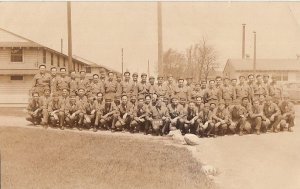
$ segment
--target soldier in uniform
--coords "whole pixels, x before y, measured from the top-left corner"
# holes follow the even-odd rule
[[[194,88],[191,92],[190,94],[189,101],[195,101],[197,97],[201,97],[203,99],[205,91],[206,90],[202,90],[201,87],[200,83],[196,83]]]
[[[183,107],[180,103],[179,105],[178,97],[177,96],[173,96],[171,99],[171,104],[170,104],[167,106],[170,118],[170,125],[169,129],[170,131],[182,128],[185,120],[182,118],[186,115],[184,115],[185,112]]]
[[[98,132],[97,131],[102,114],[103,116],[103,111],[105,106],[105,102],[103,98],[103,93],[99,92],[100,93],[97,93],[95,102],[94,103],[94,108],[96,112],[95,113],[95,118],[93,130],[94,132]],[[100,129],[104,129],[102,126]]]
[[[263,82],[262,77],[261,75],[257,75],[256,77],[257,81],[254,85],[253,88],[253,96],[254,94],[253,98],[257,98],[261,95],[267,96],[269,95],[268,92],[268,88],[267,90],[266,86],[264,86]]]
[[[162,96],[162,97],[166,96],[167,90],[167,89],[163,82],[163,76],[158,76],[157,79],[157,84],[155,86],[155,92],[158,96]]]
[[[80,76],[78,82],[78,88],[83,88],[87,90],[87,92],[89,92],[90,86],[90,81],[87,77],[86,79],[86,72],[82,70],[81,72],[80,70]]]
[[[133,73],[132,76],[132,81],[133,79],[132,84],[132,94],[138,96],[138,74],[137,73]]]
[[[201,90],[205,91],[207,87],[207,81],[203,80],[202,82],[201,80]]]
[[[166,96],[169,100],[173,95],[174,93],[175,85],[173,80],[173,76],[171,75],[170,75],[168,76],[168,80],[166,84]]]
[[[216,107],[214,111],[212,116],[215,126],[215,132],[221,134],[219,135],[224,136],[226,134],[227,130],[228,127],[230,123],[229,120],[229,113],[227,109],[225,107],[225,101],[221,99],[217,108]]]
[[[267,89],[269,91],[270,84],[269,81],[269,75],[268,74],[264,74],[263,77],[263,84]]]
[[[78,102],[86,104],[88,100],[85,92],[85,88],[79,87],[78,90],[76,98],[76,102],[77,100]]]
[[[136,106],[137,102],[137,98],[136,95],[132,95],[130,99],[130,103],[131,102],[133,106]]]
[[[246,97],[251,100],[252,98],[252,96],[251,89],[248,84],[246,84],[245,80],[245,76],[241,75],[240,77],[239,75],[239,83],[236,88],[236,98],[238,102],[241,102],[242,100],[242,98]]]
[[[42,96],[41,97],[43,113],[43,117],[41,125],[42,124],[45,128],[47,125],[49,120],[48,107],[49,103],[51,99],[50,92],[50,88],[45,88],[44,91],[44,95]]]
[[[250,110],[249,116],[252,127],[253,128],[255,129],[257,135],[260,135],[260,133],[262,129],[262,121],[267,119],[266,118],[264,115],[263,111],[263,107],[260,103],[258,98],[257,98],[253,100],[253,104]],[[263,128],[264,131],[267,132],[266,128]]]
[[[126,71],[125,73],[124,71],[124,79],[121,83],[121,88],[122,94],[126,94],[129,98],[131,98],[133,91],[133,85],[132,87],[133,83],[130,80],[130,72]]]
[[[100,122],[101,127],[103,128],[110,129],[113,133],[115,130],[115,123],[118,117],[117,110],[118,112],[117,107],[110,97],[108,95],[105,99],[105,102],[104,107],[101,108],[102,110]]]
[[[212,103],[217,103],[218,101],[219,90],[215,87],[215,82],[214,80],[210,80],[209,82],[209,86],[206,90],[204,94],[204,98],[205,102],[210,104],[210,103],[214,102]]]
[[[251,102],[254,98],[254,91],[255,79],[253,74],[249,74],[248,77],[248,85],[250,89],[251,95]]]
[[[76,73],[75,71],[71,71],[70,76],[70,81],[69,85],[70,89],[69,92],[71,93],[75,93],[75,95],[78,89],[78,81],[76,77]]]
[[[52,98],[50,102],[49,101],[48,109],[48,113],[50,118],[50,122],[53,127],[56,127],[58,124],[60,128],[62,130],[64,130],[64,119],[65,121],[64,112],[64,108],[65,106],[61,100],[60,102],[59,96],[60,95],[56,92],[52,94]]]
[[[104,93],[104,84],[100,81],[99,76],[98,74],[93,74],[93,79],[91,83],[90,84],[90,94],[94,96],[96,96],[97,92],[98,94],[99,92]]]
[[[184,80],[182,79],[178,79],[178,86],[175,87],[174,91],[174,95],[175,95],[180,99],[185,99],[187,102],[188,96],[188,90],[184,85]]]
[[[281,111],[281,115],[282,119],[280,123],[281,130],[283,130],[287,127],[289,132],[293,132],[292,127],[294,127],[294,123],[295,115],[294,105],[288,100],[288,97],[287,97],[280,103],[279,107]]]
[[[64,88],[68,88],[69,90],[70,79],[67,75],[66,72],[66,68],[60,68],[60,77],[56,78],[58,79],[53,83],[54,87],[53,89],[54,91],[59,93],[60,94],[62,93],[62,89]]]
[[[105,96],[109,96],[110,98],[114,99],[114,98],[118,91],[116,90],[118,90],[118,86],[117,82],[113,79],[114,77],[114,75],[112,71],[111,70],[108,74],[108,79],[105,81],[104,86],[105,92]]]
[[[272,97],[273,101],[279,101],[279,103],[282,99],[283,94],[283,90],[281,86],[277,85],[277,82],[275,78],[274,78],[271,83],[269,87],[269,95]]]
[[[120,131],[130,130],[130,124],[133,118],[133,107],[134,109],[133,104],[128,101],[128,98],[126,94],[123,94],[121,97],[121,102],[119,106],[117,107],[118,111],[118,115],[117,120],[115,126],[115,130]]]
[[[84,104],[83,107],[85,111],[84,112],[84,117],[83,124],[85,128],[90,129],[92,125],[94,126],[95,122],[96,114],[96,102],[95,98],[96,98],[93,94],[89,94],[87,98],[87,103]],[[93,128],[94,133],[95,131],[95,127],[94,127]]]
[[[46,73],[46,65],[40,65],[39,68],[39,73],[36,74],[33,79],[32,92],[38,92],[40,97],[41,95],[42,97],[45,88],[50,88],[50,82],[51,78],[50,74]]]
[[[156,88],[155,83],[155,78],[152,76],[149,77],[148,89],[147,89],[150,95],[154,94],[155,92],[155,86]]]
[[[62,93],[61,96],[59,96],[60,103],[61,101],[64,106],[68,100],[69,102],[69,93],[67,88],[63,88],[65,89],[62,89]],[[75,94],[74,92],[73,94]]]
[[[196,121],[198,117],[198,110],[196,106],[195,107],[195,102],[191,101],[190,101],[185,111],[184,123],[182,128],[180,128],[181,131],[183,135],[187,133],[197,134],[196,133]]]
[[[196,126],[197,128],[196,133],[201,137],[208,136],[206,137],[215,136],[213,133],[214,133],[214,124],[212,119],[213,113],[210,109],[210,104],[206,103],[205,105],[204,103],[204,107],[200,112],[199,110],[198,116],[196,122]]]
[[[122,75],[118,74],[116,74],[116,78],[117,88],[117,95],[121,96],[122,94],[122,88],[121,84],[122,80]]]
[[[103,84],[106,80],[106,72],[105,71],[101,71],[100,74],[100,80]]]
[[[134,108],[133,113],[133,119],[130,125],[131,130],[129,131],[133,133],[135,132],[139,132],[145,127],[146,117],[149,111],[147,107],[144,103],[144,98],[141,94],[138,98],[138,100],[137,104]]]
[[[32,94],[32,98],[30,98],[29,102],[27,107],[28,115],[26,118],[26,120],[31,122],[35,125],[37,125],[41,123],[42,115],[43,117],[42,110],[42,102],[41,100],[38,92],[33,92]]]
[[[74,94],[70,94],[69,100],[66,104],[64,109],[65,113],[65,119],[66,123],[70,128],[77,127],[78,127],[79,130],[83,130],[81,129],[81,125],[82,123],[84,118],[84,114],[83,110],[82,103],[79,103],[76,99],[76,95]]]
[[[266,97],[266,101],[263,107],[263,111],[266,118],[267,119],[263,121],[264,126],[268,129],[273,129],[270,131],[274,131],[276,133],[277,133],[279,128],[278,127],[280,122],[282,118],[280,110],[278,106],[273,102],[272,101],[272,97],[268,96]]]
[[[141,75],[141,81],[142,82],[138,83],[138,94],[140,95],[144,95],[144,97],[147,93],[148,94],[147,78],[147,74],[143,73]]]
[[[219,89],[221,88],[223,84],[222,81],[222,77],[221,76],[217,76],[215,79],[216,84],[215,85],[216,88]]]
[[[231,86],[230,85],[229,80],[230,82],[229,78],[225,77],[227,78],[224,78],[224,85],[220,87],[220,94],[219,92],[220,96],[219,99],[223,99],[225,102],[226,107],[228,107],[231,103],[232,105],[233,100],[237,99],[236,98],[236,94],[233,87]]]

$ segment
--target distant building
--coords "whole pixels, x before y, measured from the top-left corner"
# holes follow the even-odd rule
[[[277,81],[284,82],[296,82],[296,81],[300,82],[300,60],[296,59],[257,59],[256,62],[256,74],[267,74],[274,79],[275,77]],[[253,73],[253,60],[251,59],[228,59],[224,68],[223,75],[232,78],[236,78],[240,76],[240,75],[244,75],[246,76],[251,73]]]
[[[28,39],[6,30],[0,28],[0,106],[5,107],[20,106],[24,106],[28,103],[29,91],[32,85],[32,80],[34,76],[38,71],[38,66],[42,64],[46,64],[48,70],[52,67],[62,68],[63,67],[68,70],[68,56],[64,54]],[[73,69],[77,72],[84,70],[90,75],[93,73],[107,72],[109,68],[95,64],[77,57],[78,58],[73,57]]]

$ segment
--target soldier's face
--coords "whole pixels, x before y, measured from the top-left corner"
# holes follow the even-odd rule
[[[231,83],[234,87],[235,86],[237,85],[237,80],[232,80]]]
[[[201,86],[200,85],[196,85],[195,87],[195,91],[196,89],[197,91],[200,90]]]
[[[209,106],[205,106],[204,109],[205,112],[208,112],[210,107]]]
[[[62,94],[63,96],[67,96],[68,92],[65,88],[62,92]]]
[[[64,76],[62,77],[66,76],[66,70],[61,70],[61,76]]]
[[[153,94],[152,97],[152,101],[156,101],[158,97],[157,98],[157,94]]]
[[[88,98],[89,100],[89,102],[93,102],[94,101],[94,97],[92,96]]]
[[[266,104],[269,105],[271,105],[272,101],[270,100],[266,100]]]
[[[129,73],[126,73],[124,76],[125,80],[128,81],[130,80],[130,76]]]
[[[128,99],[127,98],[126,96],[123,96],[122,99],[121,99],[123,104],[126,104]]]
[[[189,103],[189,107],[192,109],[195,108],[195,104],[193,103]]]
[[[59,101],[59,97],[58,96],[54,96],[53,99],[54,102],[58,102]]]
[[[39,95],[35,93],[33,96],[33,100],[37,101],[39,99]]]
[[[184,81],[183,80],[179,80],[178,82],[179,86],[183,86]]]
[[[252,76],[249,76],[248,78],[250,83],[251,81],[251,84],[254,80],[254,77]]]
[[[204,89],[206,89],[206,84],[201,84],[201,88]]]
[[[240,83],[244,83],[245,82],[245,78],[244,77],[240,77],[239,79]]]
[[[154,84],[155,80],[153,79],[151,79],[149,80],[150,84]]]
[[[44,66],[42,66],[39,68],[40,72],[40,73],[44,74],[46,69]]]
[[[80,72],[80,76],[81,78],[85,78],[86,74],[85,72]]]
[[[216,105],[215,104],[211,104],[210,106],[210,110],[211,108],[212,110],[216,108]]]
[[[121,82],[122,80],[122,78],[118,76],[117,79],[118,82]]]
[[[202,99],[201,98],[197,98],[196,101],[196,102],[199,106],[202,102]]]
[[[146,97],[145,99],[145,103],[148,104],[151,102],[151,98],[150,97]]]
[[[260,103],[261,102],[264,102],[265,99],[263,95],[262,94],[259,98]]]
[[[177,105],[179,101],[177,100],[179,99],[174,98],[176,99],[172,99],[172,103],[175,105]]]
[[[51,71],[50,71],[52,76],[56,76],[57,72],[57,70],[55,69],[51,69]]]
[[[210,81],[212,82],[209,82],[210,88],[213,88],[215,86],[215,82],[214,81]]]
[[[228,85],[229,84],[229,80],[227,79],[225,79],[224,82],[225,85]]]
[[[260,84],[262,81],[262,77],[257,77],[257,80]]]
[[[138,105],[142,106],[144,104],[144,100],[143,99],[139,99],[138,104]]]
[[[248,99],[243,99],[242,103],[245,105],[248,104]]]
[[[138,80],[138,76],[136,75],[133,76],[133,81],[137,82],[136,81]]]
[[[136,103],[136,99],[132,99],[129,101],[133,104],[135,104]]]
[[[99,77],[95,76],[93,78],[93,82],[96,83],[98,83]]]
[[[259,101],[257,100],[256,100],[253,102],[253,106],[256,107],[260,106],[259,105]]]
[[[162,78],[158,78],[158,83],[161,84],[163,83],[163,79]]]
[[[169,83],[172,83],[173,81],[173,77],[169,77],[168,80]]]
[[[113,73],[109,73],[108,77],[109,75],[109,79],[113,79]]]
[[[187,80],[187,84],[191,84],[192,83],[192,79],[188,78]]]
[[[269,79],[268,77],[263,77],[264,82],[267,83]]]
[[[76,73],[75,72],[71,72],[71,74],[70,75],[72,79],[76,78]]]
[[[221,85],[222,84],[222,80],[223,79],[219,78],[217,80],[216,78],[217,85]]]
[[[143,75],[141,78],[143,82],[146,82],[147,78],[147,76]]]
[[[71,96],[73,97],[70,97],[70,101],[71,103],[75,103],[76,101],[76,100],[75,96]]]
[[[79,97],[80,96],[83,96],[84,94],[84,90],[80,89],[78,92]]]
[[[103,97],[103,95],[99,93],[97,96],[97,100],[100,101],[102,101]]]
[[[48,90],[47,90],[44,92],[45,96],[49,96],[50,95],[50,91]]]

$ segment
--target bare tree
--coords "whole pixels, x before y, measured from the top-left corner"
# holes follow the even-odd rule
[[[186,67],[186,59],[184,54],[172,49],[169,49],[169,50],[165,52],[163,57],[164,65],[164,70],[166,75],[172,74],[175,78],[178,78],[184,75]]]

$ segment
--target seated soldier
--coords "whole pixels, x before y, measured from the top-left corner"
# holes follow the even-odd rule
[[[117,119],[118,115],[117,114],[117,107],[110,96],[106,96],[105,100],[105,104],[104,105],[101,109],[102,111],[102,115],[100,119],[100,127],[105,128],[103,129],[111,130],[113,133],[115,130],[115,123]]]
[[[82,130],[80,126],[82,126],[79,124],[83,122],[84,115],[82,105],[83,104],[79,103],[78,102],[76,99],[76,95],[74,94],[70,94],[69,101],[66,103],[65,108],[65,116],[66,126],[67,124],[70,128],[77,127],[80,131]]]
[[[239,134],[241,137],[244,133],[245,130],[248,133],[252,132],[251,131],[251,126],[249,122],[247,121],[248,119],[251,106],[251,105],[249,102],[248,97],[243,97],[242,99],[242,103],[241,105],[237,105],[231,106],[230,110],[229,111],[229,119],[230,123],[229,128],[233,135],[234,133],[235,135],[237,127],[239,130]]]
[[[42,102],[39,96],[39,94],[38,92],[34,92],[32,93],[32,97],[29,101],[29,103],[27,107],[28,115],[26,118],[26,120],[31,122],[35,125],[37,125],[41,123],[42,115],[43,117],[42,110]]]
[[[190,133],[195,134],[196,132],[196,126],[195,122],[198,117],[198,111],[197,107],[196,107],[194,102],[190,101],[192,102],[189,102],[187,108],[185,109],[185,113],[184,120],[185,120],[182,128],[180,128],[181,131],[184,136],[186,133]]]
[[[219,133],[219,135],[223,136],[227,133],[227,129],[230,123],[229,120],[229,113],[227,109],[225,107],[225,102],[224,100],[220,100],[218,107],[214,110],[213,115],[213,119],[215,126],[215,134]]]
[[[165,132],[166,128],[169,123],[169,116],[167,107],[162,104],[164,103],[160,100],[158,100],[153,107],[152,105],[148,111],[147,118],[148,121],[149,119],[152,130],[152,134],[157,135],[161,135],[166,134]]]
[[[118,113],[117,112],[118,116],[115,126],[115,130],[120,131],[122,131],[129,130],[130,124],[133,118],[133,108],[134,106],[128,100],[128,98],[126,94],[123,94],[121,98],[121,102],[119,106],[117,107]]]
[[[60,101],[60,103],[61,101],[64,106],[68,100],[69,102],[69,93],[67,88],[63,88],[65,89],[62,89],[62,93],[60,97],[59,95],[60,100],[59,98]]]
[[[200,137],[204,137],[204,136],[208,137],[212,136],[215,137],[214,132],[214,124],[212,119],[212,115],[213,111],[210,110],[210,106],[207,102],[206,104],[205,102],[204,107],[200,112],[199,110],[198,116],[196,121],[196,125],[197,129],[196,132]]]
[[[263,125],[272,132],[273,132],[277,133],[279,129],[279,123],[281,122],[281,118],[282,118],[280,110],[278,106],[273,102],[272,101],[272,97],[268,96],[266,97],[266,101],[263,107],[263,111],[266,118],[267,119],[263,121]]]
[[[44,127],[45,126],[47,125],[49,120],[48,107],[49,103],[51,100],[50,92],[50,88],[45,88],[44,91],[44,95],[40,97],[42,102],[42,106],[43,118],[41,123]]]
[[[190,99],[191,102],[192,100],[195,101],[197,97],[201,97],[203,100],[205,90],[203,90],[201,89],[201,85],[200,83],[196,83],[195,86],[195,88],[191,91],[189,99]]]
[[[49,103],[48,107],[48,111],[50,119],[50,122],[53,127],[56,127],[58,125],[60,126],[61,130],[64,130],[64,106],[63,102],[59,100],[59,94],[60,93],[56,92],[52,94],[52,98],[50,102]]]
[[[170,131],[182,128],[185,120],[183,119],[184,115],[185,117],[184,112],[185,114],[183,106],[180,104],[179,103],[178,98],[175,96],[174,95],[171,99],[171,104],[170,104],[167,106],[170,118],[170,124],[169,129]]]
[[[285,96],[283,101],[280,103],[279,107],[281,111],[281,113],[282,119],[280,123],[280,127],[282,131],[287,127],[289,132],[293,132],[292,128],[294,125],[295,114],[294,105],[289,101],[287,96]]]
[[[85,107],[85,111],[83,124],[85,128],[90,129],[93,122],[94,124],[95,120],[96,114],[95,99],[95,96],[94,98],[93,94],[89,94],[88,97],[88,101],[89,102],[85,103],[84,109]],[[93,130],[94,132],[96,131],[94,130]]]
[[[131,95],[130,101],[134,107],[135,105],[136,107],[137,99],[136,95]]]
[[[250,116],[250,121],[253,129],[254,128],[255,130],[257,135],[260,135],[262,125],[262,121],[265,120],[266,120],[266,118],[263,113],[263,107],[260,103],[258,98],[254,98],[253,101],[253,106],[251,108],[249,116]],[[262,128],[264,132],[267,132],[267,130],[264,126],[264,128]]]
[[[103,109],[105,105],[105,101],[103,99],[103,93],[99,92],[98,91],[95,102],[94,103],[94,108],[96,112],[95,113],[95,118],[93,131],[96,132],[97,132],[97,131],[101,117],[103,113]],[[105,129],[102,127],[100,127],[100,129]]]
[[[149,111],[147,107],[144,103],[144,98],[143,96],[139,96],[137,105],[135,107],[133,111],[133,119],[130,125],[131,130],[129,131],[133,133],[135,132],[139,132],[143,130],[143,127],[145,127],[145,123],[146,121],[145,119]]]
[[[88,99],[87,101],[86,91],[85,93],[85,88],[81,87],[79,88],[78,89],[77,96],[76,97],[76,101],[80,102],[87,103]]]

